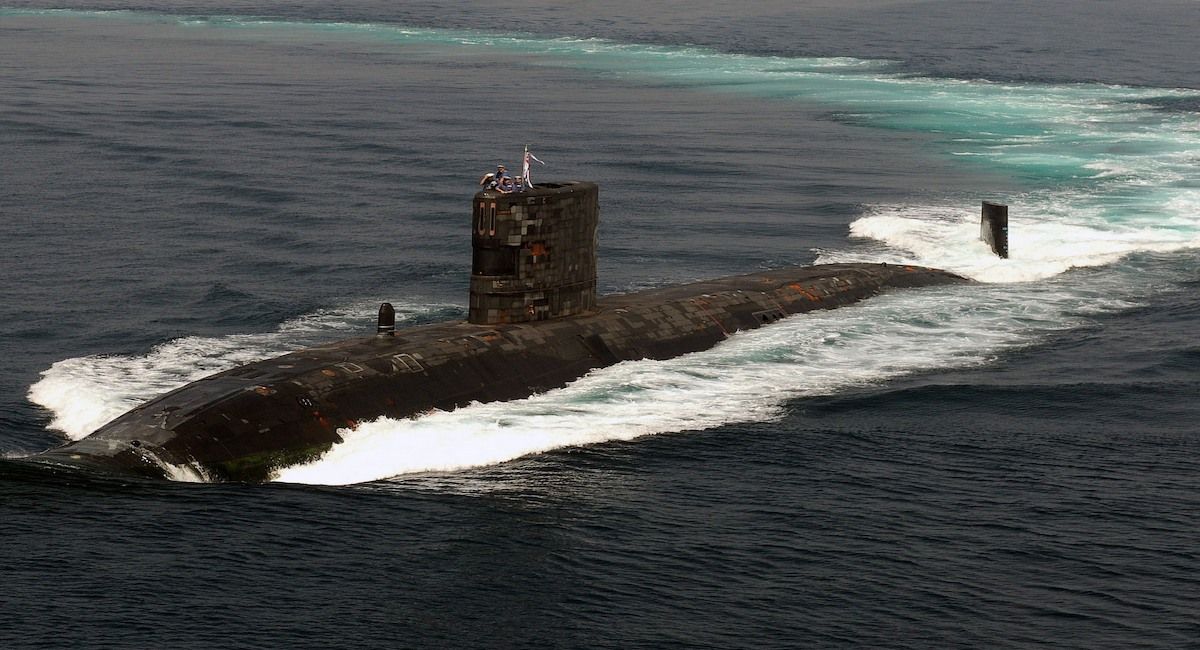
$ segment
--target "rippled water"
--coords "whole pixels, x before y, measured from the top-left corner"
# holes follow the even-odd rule
[[[601,288],[608,293],[811,261],[916,262],[966,273],[979,285],[893,294],[846,309],[800,316],[679,360],[619,364],[545,396],[362,426],[319,462],[281,470],[274,485],[248,486],[128,481],[50,474],[0,462],[0,643],[3,647],[290,646],[680,647],[963,646],[1190,647],[1200,642],[1195,615],[1198,380],[1196,247],[1200,240],[1200,85],[1191,56],[1200,12],[1193,3],[848,3],[749,2],[736,13],[715,2],[575,6],[529,1],[510,8],[356,2],[332,6],[210,2],[164,5],[10,3],[0,14],[0,236],[7,244],[0,372],[0,453],[15,458],[81,437],[130,407],[218,369],[370,330],[377,302],[391,300],[409,325],[462,317],[468,266],[466,207],[479,172],[530,147],[548,163],[540,177],[593,179],[602,185]],[[980,199],[1011,204],[1013,258],[999,262],[975,240]]]

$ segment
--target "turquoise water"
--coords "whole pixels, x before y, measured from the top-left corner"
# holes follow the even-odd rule
[[[843,122],[869,128],[897,130],[929,135],[929,149],[938,156],[955,158],[957,164],[1011,177],[1028,193],[1021,201],[1036,220],[1086,224],[1105,231],[1132,230],[1162,246],[1194,246],[1200,222],[1200,119],[1194,111],[1175,111],[1163,107],[1200,101],[1200,91],[1175,88],[1151,88],[1093,84],[994,83],[983,80],[937,79],[892,71],[888,61],[847,58],[803,58],[730,54],[703,48],[620,43],[597,38],[547,37],[516,33],[410,27],[395,24],[302,21],[240,16],[187,16],[131,11],[99,12],[4,9],[0,16],[54,16],[118,20],[248,32],[246,38],[272,38],[271,34],[377,40],[403,47],[426,46],[445,49],[446,57],[463,50],[484,57],[496,54],[525,57],[531,65],[564,67],[626,82],[661,84],[698,91],[740,94],[823,107]],[[1071,207],[1047,211],[1038,208],[1047,204]]]

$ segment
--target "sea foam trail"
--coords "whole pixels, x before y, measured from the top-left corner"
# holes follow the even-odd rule
[[[342,433],[345,439],[317,462],[278,471],[277,481],[345,485],[409,473],[487,465],[546,450],[776,417],[788,400],[801,396],[831,393],[918,371],[985,363],[1004,349],[1033,343],[1048,332],[1078,326],[1088,314],[1132,307],[1132,303],[1119,297],[1144,293],[1120,273],[1111,271],[1080,285],[1060,280],[1055,283],[988,285],[896,292],[844,309],[795,316],[764,329],[738,333],[712,350],[665,361],[633,361],[598,370],[564,388],[521,400],[477,405],[405,420],[379,419]],[[56,362],[30,390],[30,398],[54,412],[53,426],[76,440],[129,408],[200,377],[241,364],[367,330],[374,302],[321,311],[285,322],[275,332],[217,337],[188,337],[167,342],[140,356],[90,356]],[[444,304],[399,304],[401,324],[460,317],[462,309]],[[167,475],[176,480],[204,481],[203,472],[191,467],[171,467]],[[968,265],[996,259],[980,244],[961,255]],[[963,227],[949,211],[940,218],[951,240]],[[850,257],[855,254],[832,252],[828,257]]]
[[[160,344],[144,355],[112,355],[79,357],[58,361],[42,373],[42,379],[31,386],[28,397],[31,401],[50,410],[54,416],[47,428],[62,432],[71,440],[81,439],[112,419],[154,397],[206,376],[247,363],[283,354],[322,342],[371,332],[371,317],[379,305],[373,302],[353,304],[342,308],[320,310],[285,322],[272,332],[211,337],[185,337]],[[444,304],[401,304],[397,303],[397,324],[419,322],[461,312],[461,307]]]
[[[279,470],[278,481],[320,484],[352,484],[417,472],[461,469],[504,462],[521,456],[569,446],[631,439],[659,433],[711,428],[734,422],[761,421],[778,417],[787,401],[798,397],[828,394],[924,370],[963,367],[986,363],[1003,350],[1034,343],[1050,332],[1081,325],[1089,313],[1131,308],[1128,300],[1096,300],[1107,288],[1096,286],[1084,291],[1067,286],[1030,293],[1018,285],[974,285],[899,292],[836,310],[797,315],[763,329],[737,333],[713,349],[663,361],[632,361],[595,371],[564,388],[516,401],[482,404],[400,420],[383,418],[341,432],[345,440],[316,462]]]
[[[547,450],[576,445],[630,439],[658,433],[709,428],[733,422],[766,420],[776,417],[789,399],[831,393],[925,370],[984,364],[1006,349],[1035,343],[1050,332],[1080,326],[1090,315],[1135,306],[1126,296],[1145,295],[1148,277],[1114,268],[1081,280],[1068,277],[1034,284],[988,284],[896,292],[842,309],[794,316],[764,329],[738,333],[713,349],[666,361],[632,361],[596,371],[562,389],[516,401],[474,405],[406,420],[379,419],[342,433],[345,440],[313,464],[280,469],[277,481],[322,484],[345,484],[371,481],[409,473],[488,465]],[[274,332],[209,338],[189,337],[165,343],[143,356],[80,357],[55,363],[31,389],[30,398],[52,410],[55,426],[77,440],[130,407],[207,374],[367,329],[374,302],[317,312],[285,323]],[[444,305],[400,304],[401,323],[461,317],[461,308]],[[168,474],[176,480],[204,481],[204,474],[193,467],[172,467]],[[973,252],[981,260],[992,256],[984,247]]]

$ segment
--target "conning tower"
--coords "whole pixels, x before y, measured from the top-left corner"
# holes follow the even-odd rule
[[[473,198],[473,267],[470,281],[469,322],[477,324],[517,323],[544,320],[588,312],[595,308],[599,205],[598,186],[593,182],[539,183],[529,190],[505,194],[492,190],[479,191]]]

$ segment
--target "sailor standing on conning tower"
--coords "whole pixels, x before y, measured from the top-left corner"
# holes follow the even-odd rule
[[[498,164],[495,172],[486,174],[480,179],[479,184],[486,190],[496,189],[501,184],[502,180],[509,177],[506,167],[502,164]]]

